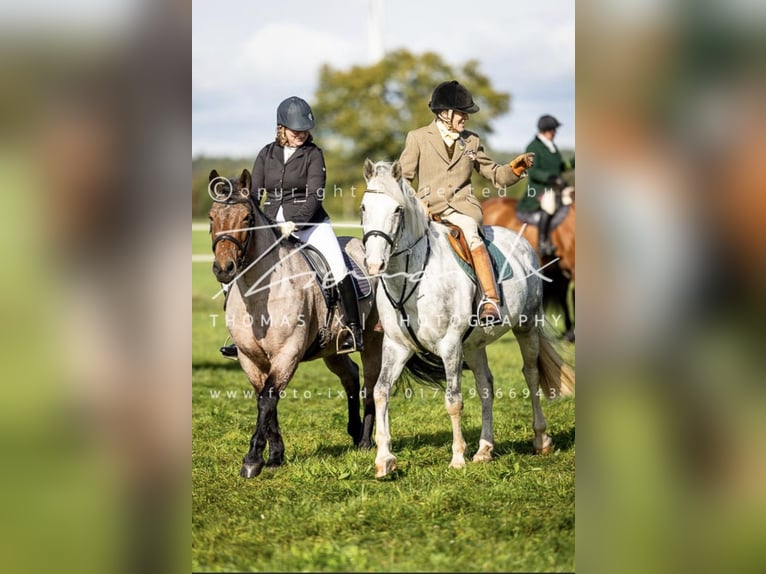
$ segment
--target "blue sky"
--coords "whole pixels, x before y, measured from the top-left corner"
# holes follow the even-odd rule
[[[326,62],[337,68],[371,63],[368,23],[370,0],[346,0],[259,2],[252,0],[195,1],[193,5],[193,154],[252,156],[274,136],[276,105],[288,95],[299,95],[312,102],[320,65]],[[494,121],[495,133],[488,138],[491,146],[504,150],[522,150],[534,135],[537,117],[550,112],[563,123],[556,140],[563,147],[575,147],[575,4],[573,0],[552,0],[529,2],[491,0],[422,2],[399,0],[379,0],[383,7],[383,48],[387,51],[404,48],[416,53],[435,51],[454,66],[476,58],[495,89],[512,93],[511,111]]]

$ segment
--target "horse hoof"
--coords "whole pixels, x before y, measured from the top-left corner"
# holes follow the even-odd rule
[[[553,452],[554,445],[552,440],[550,440],[541,448],[535,447],[535,454],[542,455],[547,455]]]
[[[564,338],[569,342],[575,342],[575,333],[573,330],[569,330],[564,334]]]
[[[368,438],[367,440],[363,440],[356,445],[359,450],[368,450],[372,448],[372,443]]]
[[[382,478],[386,476],[392,472],[397,468],[396,462],[396,458],[392,455],[379,462],[377,460],[375,465],[376,469],[375,478]]]
[[[476,453],[472,459],[472,462],[476,463],[479,462],[488,462],[492,460],[493,444],[485,439],[480,439],[479,447]]]
[[[476,463],[483,462],[491,462],[492,458],[491,452],[485,451],[479,451],[472,457],[472,462]]]
[[[453,456],[453,458],[449,466],[450,468],[459,469],[464,468],[465,466],[465,461],[463,456],[458,456]]]
[[[240,476],[244,478],[252,478],[257,477],[261,472],[264,464],[244,463],[243,464],[240,470]]]

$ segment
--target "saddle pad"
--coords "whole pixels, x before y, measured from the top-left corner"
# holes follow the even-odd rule
[[[369,297],[372,293],[372,284],[365,270],[348,254],[346,250],[348,242],[354,238],[347,236],[342,236],[337,239],[341,247],[346,265],[351,271],[352,276],[358,299],[361,300]]]
[[[310,245],[306,244],[299,244],[301,254],[303,255],[309,266],[314,272],[314,276],[321,290],[328,308],[329,308],[335,303],[334,289],[328,289],[324,287],[326,285],[325,278],[330,271],[329,265],[324,257],[320,252]]]
[[[503,253],[491,242],[485,238],[482,238],[488,250],[493,266],[493,271],[497,282],[500,283],[512,278],[513,275],[511,267]],[[460,255],[453,249],[452,251],[453,255],[463,270],[474,283],[476,283],[476,277],[473,267],[460,257]],[[502,276],[499,274],[502,269]]]
[[[540,217],[540,211],[538,210],[529,212],[521,211],[516,211],[516,217],[518,220],[533,226],[538,226]],[[566,218],[571,207],[567,205],[560,205],[554,214],[551,223],[550,229],[551,231],[560,225]]]

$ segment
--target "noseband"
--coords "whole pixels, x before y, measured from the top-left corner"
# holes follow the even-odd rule
[[[362,243],[365,247],[367,240],[371,237],[380,236],[390,247],[392,252],[391,257],[398,255],[411,249],[414,245],[402,251],[394,252],[402,231],[404,218],[402,213],[400,214],[400,218],[392,236],[380,230],[374,229],[369,231],[363,235]],[[377,190],[366,189],[364,193],[385,193]]]
[[[225,233],[216,236],[212,243],[212,250],[214,254],[217,244],[223,241],[229,241],[237,247],[240,253],[236,260],[236,264],[239,268],[243,267],[245,258],[252,239],[253,231],[252,229],[248,229],[244,243],[232,235]],[[247,202],[249,210],[249,218],[253,220],[254,216],[253,210],[254,206],[253,201],[248,198]],[[224,202],[219,202],[230,206],[236,203],[246,203],[243,201],[228,201]]]

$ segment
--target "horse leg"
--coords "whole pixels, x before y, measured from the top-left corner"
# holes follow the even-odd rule
[[[276,423],[276,405],[279,397],[279,393],[268,378],[258,397],[258,415],[256,425],[251,440],[249,452],[245,455],[240,472],[241,477],[250,478],[258,476],[264,467],[263,453],[270,433]]]
[[[273,417],[266,421],[266,430],[268,438],[269,450],[269,456],[265,467],[271,469],[276,468],[282,465],[284,460],[284,445],[279,426],[277,409],[279,398],[279,393],[277,393],[273,409]]]
[[[530,392],[530,398],[532,403],[534,436],[533,445],[535,452],[539,454],[547,454],[552,451],[553,441],[546,433],[547,424],[543,414],[540,401],[538,361],[540,350],[539,334],[535,328],[517,328],[513,330],[519,345],[523,360],[523,373]]]
[[[347,399],[348,411],[348,417],[347,432],[351,437],[355,446],[359,444],[361,437],[361,422],[359,412],[360,403],[359,398],[360,385],[359,380],[359,367],[346,355],[333,355],[323,359],[329,370],[338,376],[345,391]]]
[[[264,425],[269,447],[269,456],[265,467],[272,469],[281,466],[284,461],[284,445],[278,419],[278,404],[281,392],[285,389],[297,369],[299,352],[295,349],[284,353],[275,359],[272,364],[269,380],[274,381],[274,390],[273,397],[269,397],[270,401],[268,405],[267,416],[264,421]]]
[[[477,391],[481,400],[482,412],[482,427],[478,450],[471,461],[475,462],[491,461],[494,441],[493,436],[493,401],[494,397],[493,376],[489,368],[485,347],[469,352],[465,352],[465,361],[474,373]]]
[[[574,324],[574,320],[573,313],[575,305],[575,290],[573,285],[572,288],[572,304],[570,308],[567,300],[568,298],[568,293],[569,287],[568,285],[564,297],[564,301],[566,313],[565,315],[566,319],[566,329],[565,338],[570,342],[575,342],[575,333],[573,328]]]
[[[461,345],[458,343],[441,352],[444,364],[447,384],[445,392],[445,408],[450,417],[453,432],[452,459],[449,468],[462,468],[466,465],[464,456],[466,448],[461,426],[463,403],[461,391],[461,383],[463,356]]]
[[[557,264],[550,267],[549,275],[552,280],[551,282],[545,282],[543,286],[543,298],[545,310],[549,312],[553,318],[555,326],[557,332],[561,334],[562,326],[560,321],[563,316],[565,327],[568,320],[567,303],[567,291],[569,282],[562,273]],[[555,314],[560,312],[561,314]]]
[[[259,475],[265,465],[263,455],[267,442],[269,443],[269,467],[279,466],[283,460],[284,447],[279,426],[277,414],[277,406],[280,392],[285,388],[297,369],[297,353],[287,351],[273,361],[268,375],[263,374],[245,353],[240,353],[240,363],[258,392],[258,415],[254,432],[251,438],[249,451],[244,457],[240,475],[246,478],[251,478]]]
[[[359,444],[360,448],[368,449],[372,447],[372,434],[374,423],[375,412],[374,399],[374,387],[380,373],[381,368],[382,348],[381,350],[383,336],[382,333],[372,331],[369,334],[365,333],[365,349],[361,354],[363,370],[364,383],[363,400],[364,410],[362,422],[362,429],[361,440]]]
[[[377,452],[375,462],[376,478],[384,477],[393,471],[396,467],[396,458],[390,451],[391,438],[390,434],[388,406],[391,386],[399,377],[406,363],[412,355],[412,351],[407,348],[398,345],[386,337],[384,337],[382,353],[382,362],[379,376],[374,388],[374,400],[376,415],[376,423],[375,438],[377,446]]]

